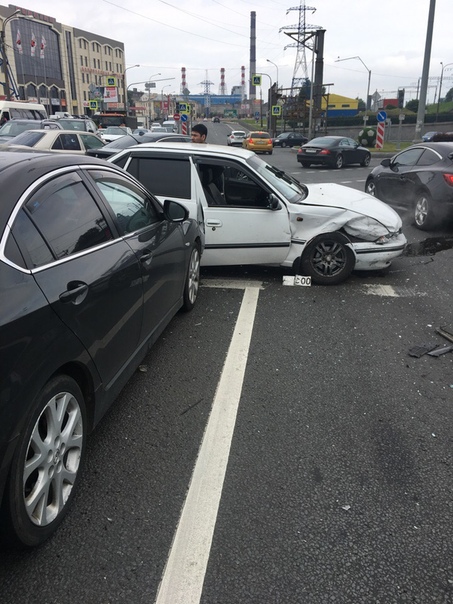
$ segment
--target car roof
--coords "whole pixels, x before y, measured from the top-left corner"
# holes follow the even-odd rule
[[[190,143],[175,143],[156,142],[152,143],[145,143],[132,147],[126,150],[133,149],[142,153],[143,153],[148,149],[161,149],[167,152],[172,151],[182,152],[199,155],[205,155],[213,158],[217,157],[222,158],[226,157],[248,159],[256,154],[252,151],[235,148],[228,146],[210,144]]]
[[[0,177],[3,189],[8,191],[8,195],[3,198],[0,207],[0,224],[3,225],[8,219],[12,209],[20,197],[31,184],[50,171],[69,166],[89,165],[106,167],[105,160],[83,155],[75,155],[28,151],[15,152],[7,151],[0,151]],[[115,166],[111,166],[120,172],[125,173]]]

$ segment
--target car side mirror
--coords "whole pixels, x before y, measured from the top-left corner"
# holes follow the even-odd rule
[[[188,219],[189,215],[189,211],[185,207],[179,203],[172,200],[164,200],[164,214],[167,219],[173,222],[182,222]]]
[[[273,193],[269,195],[268,201],[267,208],[273,211],[280,209],[281,206],[278,197],[274,194]]]
[[[386,158],[381,161],[381,165],[384,167],[389,167],[391,162],[390,158]]]

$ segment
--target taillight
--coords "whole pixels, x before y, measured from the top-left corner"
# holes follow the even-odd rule
[[[322,155],[320,154],[324,155],[327,155],[331,153],[330,150],[326,149],[322,149],[319,154]]]
[[[453,174],[445,174],[444,172],[443,176],[445,180],[448,185],[453,186]]]

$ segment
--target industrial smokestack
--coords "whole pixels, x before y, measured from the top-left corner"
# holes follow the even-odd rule
[[[252,10],[251,14],[250,47],[250,54],[249,93],[249,98],[253,101],[256,97],[256,87],[252,83],[252,77],[256,72],[256,12]]]

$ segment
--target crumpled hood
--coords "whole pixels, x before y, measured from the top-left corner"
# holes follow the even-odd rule
[[[308,189],[308,196],[302,203],[343,209],[353,211],[365,216],[373,218],[382,224],[392,232],[401,228],[402,222],[400,217],[395,210],[383,202],[368,194],[355,189],[334,183],[322,183],[318,184],[310,184],[306,185]]]

